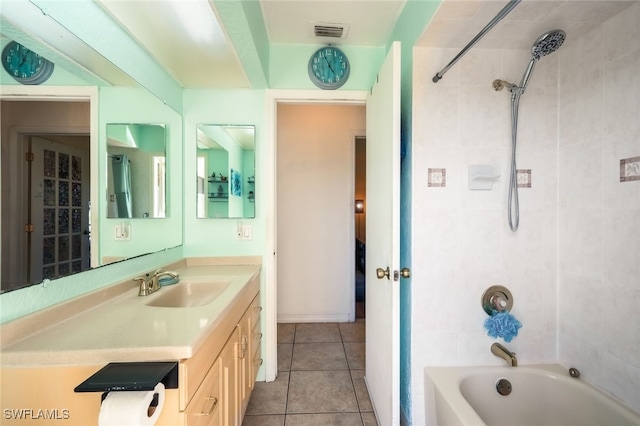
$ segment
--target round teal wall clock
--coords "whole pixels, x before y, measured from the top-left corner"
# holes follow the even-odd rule
[[[345,84],[348,79],[350,72],[350,65],[347,57],[339,48],[332,46],[327,46],[319,49],[311,56],[308,65],[309,76],[312,82],[318,87],[322,89],[336,89]]]
[[[29,85],[35,85],[43,83],[53,74],[54,64],[43,57],[20,44],[14,41],[10,41],[5,47],[2,52],[2,63],[3,67],[14,79],[22,84]]]

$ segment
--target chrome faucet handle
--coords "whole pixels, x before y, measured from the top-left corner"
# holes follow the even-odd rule
[[[140,281],[139,292],[139,296],[145,296],[149,294],[150,286],[149,274],[145,274],[145,276],[141,276],[133,278],[133,281]]]

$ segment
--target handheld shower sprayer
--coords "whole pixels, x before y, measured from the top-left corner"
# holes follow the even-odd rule
[[[497,79],[493,81],[493,87],[497,92],[506,87],[512,95],[511,102],[512,152],[508,202],[508,212],[509,226],[513,232],[517,231],[519,224],[519,212],[517,182],[516,153],[517,131],[519,102],[521,97],[525,91],[537,62],[540,58],[556,51],[563,43],[566,37],[566,33],[562,30],[557,29],[542,34],[533,44],[531,50],[532,57],[521,80],[520,85],[516,85],[505,80]]]

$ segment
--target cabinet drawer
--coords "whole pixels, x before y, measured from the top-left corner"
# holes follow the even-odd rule
[[[184,413],[184,424],[187,426],[218,426],[222,425],[223,397],[223,390],[221,376],[221,361],[218,359],[209,371],[203,381],[201,386],[191,400]]]

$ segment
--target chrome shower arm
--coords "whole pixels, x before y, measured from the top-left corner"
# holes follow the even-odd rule
[[[510,0],[508,4],[472,39],[440,72],[436,73],[432,80],[436,84],[450,68],[488,32],[514,8],[522,1],[520,0]]]

